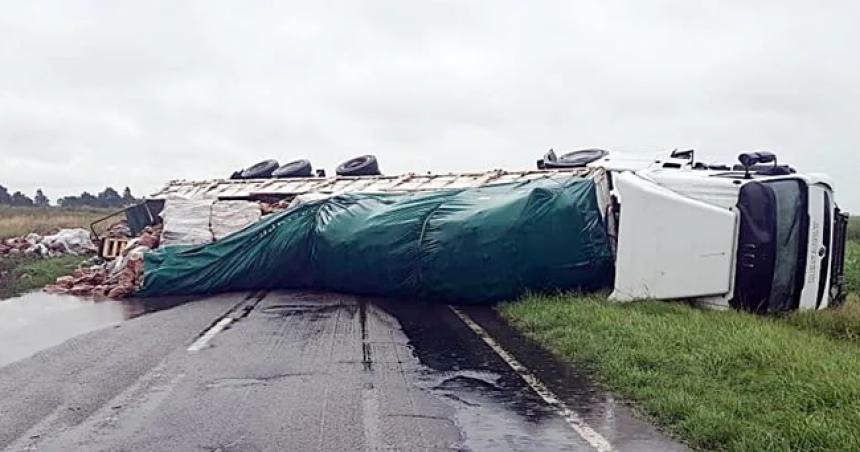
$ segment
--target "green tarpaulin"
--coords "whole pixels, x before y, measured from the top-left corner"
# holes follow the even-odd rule
[[[402,298],[419,298],[458,303],[485,303],[517,297],[525,292],[570,289],[595,289],[612,284],[613,261],[597,202],[595,184],[591,179],[543,180],[450,191],[402,194],[347,194],[309,203],[271,216],[235,234],[209,245],[162,248],[146,255],[144,282],[139,294],[143,296],[208,293],[240,290],[306,288]]]

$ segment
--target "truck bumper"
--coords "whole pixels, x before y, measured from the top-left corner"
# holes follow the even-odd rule
[[[845,288],[844,267],[848,223],[849,217],[848,213],[836,208],[835,212],[834,231],[831,259],[831,273],[830,290],[831,304],[836,305],[840,304],[844,301],[846,294]]]

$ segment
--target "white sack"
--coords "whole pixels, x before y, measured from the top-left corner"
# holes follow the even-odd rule
[[[96,247],[93,243],[90,237],[90,232],[85,229],[79,228],[74,229],[62,229],[54,235],[48,235],[41,238],[40,243],[44,245],[50,250],[48,255],[62,255],[66,254],[77,255],[82,255],[96,251]]]
[[[213,203],[211,211],[211,230],[215,240],[219,240],[248,226],[259,221],[261,217],[261,210],[259,204],[256,202],[236,200],[237,201],[220,201]]]
[[[191,200],[171,199],[166,201],[165,206],[160,215],[163,220],[163,229],[160,246],[193,245],[209,243],[213,241],[213,236],[210,230],[210,217],[213,200]]]

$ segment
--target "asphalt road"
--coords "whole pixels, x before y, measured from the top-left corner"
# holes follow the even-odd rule
[[[615,450],[683,450],[682,446],[668,440],[570,368],[560,364],[507,329],[489,308],[465,308],[461,311],[524,367],[571,411],[567,416],[536,390],[448,306],[401,301],[372,300],[337,294],[275,292],[226,294],[193,301],[177,300],[127,304],[137,317],[75,337],[0,368],[0,447],[12,450],[337,450],[459,450],[586,451],[607,443]]]

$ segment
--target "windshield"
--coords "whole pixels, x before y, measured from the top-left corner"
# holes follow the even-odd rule
[[[805,268],[800,264],[801,256],[805,256],[802,248],[806,237],[804,225],[806,215],[805,198],[802,185],[796,180],[781,180],[767,183],[775,195],[776,249],[773,280],[771,286],[769,305],[775,306],[784,304],[790,300],[799,299],[803,275],[799,270]]]
[[[756,181],[745,184],[741,190],[738,205],[740,212],[740,223],[735,294],[734,304],[738,307],[756,312],[769,312],[795,309],[798,305],[803,282],[803,271],[805,267],[807,228],[807,188],[805,183],[797,178],[769,181]]]

